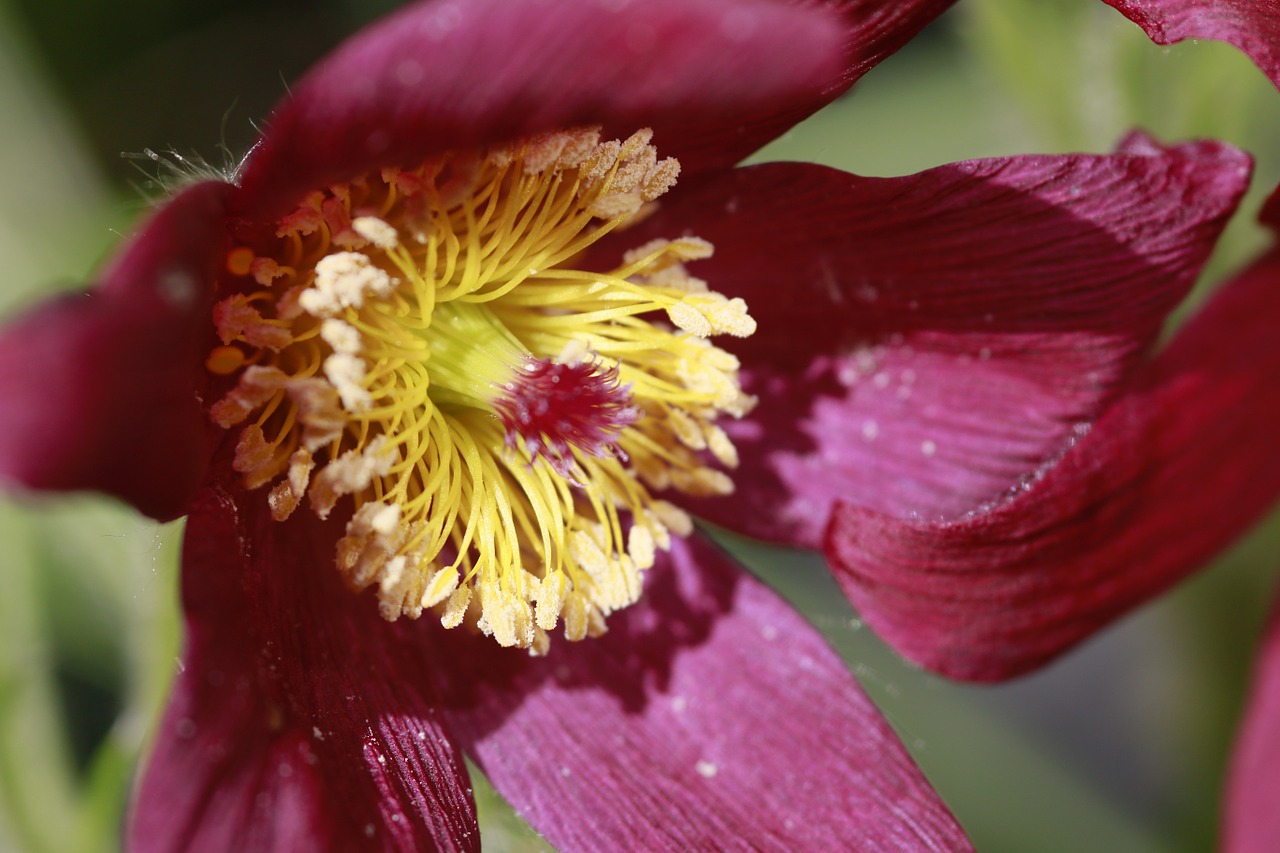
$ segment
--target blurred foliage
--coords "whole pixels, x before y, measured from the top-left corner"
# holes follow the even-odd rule
[[[1219,783],[1280,549],[1280,527],[1262,527],[1209,571],[1038,675],[994,689],[955,685],[912,670],[859,625],[816,557],[727,540],[752,568],[796,602],[838,647],[983,851],[1198,850],[1213,847]],[[231,163],[249,147],[258,121],[308,65],[352,30],[398,4],[387,0],[117,0],[0,0],[0,180],[0,248],[9,264],[0,310],[12,310],[38,293],[83,280],[141,210],[155,165],[124,157],[151,149]],[[1280,161],[1269,156],[1280,136],[1280,96],[1246,59],[1220,44],[1155,47],[1131,24],[1096,0],[965,0],[927,33],[867,76],[852,93],[763,152],[759,158],[813,160],[868,175],[903,174],[953,160],[1036,151],[1107,150],[1131,127],[1142,125],[1166,140],[1214,135],[1262,155],[1254,194],[1217,254],[1205,287],[1250,255],[1263,238],[1249,221],[1261,195],[1280,179]],[[115,849],[132,772],[177,661],[177,526],[160,528],[106,499],[77,497],[0,503],[4,594],[0,598],[0,850],[105,851]],[[476,789],[489,850],[516,851],[547,849],[478,778]]]
[[[47,71],[78,122],[90,148],[114,183],[135,177],[118,159],[122,152],[138,153],[146,149],[199,152],[215,164],[245,152],[256,134],[254,126],[306,68],[349,33],[398,4],[385,0],[203,0],[116,0],[108,4],[92,0],[9,0],[21,17]]]

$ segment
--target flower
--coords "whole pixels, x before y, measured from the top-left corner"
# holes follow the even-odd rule
[[[868,623],[902,655],[931,670],[962,680],[997,681],[1042,667],[1135,607],[1159,595],[1207,563],[1272,508],[1280,491],[1280,457],[1275,444],[1280,356],[1274,342],[1274,322],[1280,314],[1280,250],[1274,246],[1221,286],[1164,348],[1150,354],[1116,399],[1090,423],[1075,446],[1016,484],[1004,498],[948,519],[908,519],[843,501],[834,508],[826,533],[826,553],[840,584]],[[1234,750],[1223,807],[1222,846],[1231,851],[1272,851],[1280,842],[1280,824],[1270,806],[1277,784],[1275,757],[1280,739],[1276,713],[1280,676],[1280,621],[1273,615],[1262,639],[1251,695]],[[1280,88],[1280,28],[1273,8],[1249,2],[1112,2],[1161,45],[1189,38],[1221,39],[1242,49]],[[1264,205],[1259,219],[1273,231],[1280,229],[1280,187]]]
[[[1162,146],[1136,135],[1111,156],[1023,157],[955,164],[903,179],[867,179],[800,163],[731,169],[738,159],[832,98],[939,12],[946,3],[802,5],[715,0],[610,3],[475,0],[416,4],[353,38],[297,85],[233,179],[198,182],[175,196],[131,241],[92,294],[55,300],[16,320],[0,339],[0,472],[33,488],[97,487],[160,517],[189,514],[183,557],[185,662],[138,793],[129,834],[135,847],[478,847],[462,752],[559,848],[705,848],[732,838],[759,847],[965,847],[962,833],[841,663],[807,624],[688,525],[674,502],[749,535],[814,546],[835,498],[857,494],[873,506],[950,506],[996,494],[1010,473],[1065,446],[1124,378],[1194,276],[1247,180],[1248,159],[1226,145]],[[549,643],[558,616],[571,638],[609,630],[591,641]],[[752,333],[729,356],[710,336]],[[443,631],[432,616],[480,629]],[[499,644],[547,653],[534,659]]]

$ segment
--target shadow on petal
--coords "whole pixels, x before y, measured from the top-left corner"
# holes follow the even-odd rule
[[[890,728],[822,637],[783,601],[698,535],[677,543],[647,574],[645,595],[638,604],[611,617],[607,635],[572,644],[557,639],[545,659],[499,650],[487,639],[451,634],[440,644],[450,721],[470,754],[518,812],[562,851],[609,849],[621,843],[642,850],[720,849],[738,845],[764,850],[969,849],[962,832],[929,787]]]

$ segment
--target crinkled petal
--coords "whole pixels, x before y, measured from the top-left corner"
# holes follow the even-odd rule
[[[1226,853],[1270,853],[1280,848],[1280,814],[1274,806],[1280,799],[1280,611],[1274,611],[1261,642],[1246,709],[1233,751],[1223,805],[1223,837],[1222,850]]]
[[[435,152],[477,146],[543,130],[600,124],[624,137],[644,125],[662,130],[656,141],[663,154],[678,153],[684,123],[725,128],[738,124],[741,114],[763,114],[821,90],[843,73],[845,27],[833,11],[818,5],[789,6],[768,0],[612,0],[608,2],[567,2],[563,0],[439,0],[414,4],[357,34],[303,78],[275,113],[243,172],[243,208],[257,218],[280,212],[309,190],[383,166],[411,164]]]
[[[1104,0],[1140,26],[1156,44],[1167,45],[1189,39],[1211,39],[1229,43],[1245,53],[1280,88],[1280,15],[1274,0]]]
[[[311,850],[480,850],[474,806],[462,757],[445,730],[430,675],[410,625],[382,622],[371,600],[350,593],[341,585],[332,552],[342,524],[325,525],[303,512],[285,524],[271,521],[261,492],[243,497],[211,486],[197,496],[187,528],[184,550],[183,597],[187,620],[187,643],[180,672],[134,804],[129,836],[136,851]]]
[[[206,323],[215,267],[224,250],[224,213],[231,186],[211,181],[183,191],[146,224],[119,259],[107,268],[96,291],[51,299],[11,322],[0,334],[0,478],[35,489],[94,489],[126,499],[148,515],[163,519],[179,516],[199,483],[206,464],[206,422],[195,395],[200,359],[196,349],[201,321]]]
[[[489,639],[451,634],[441,658],[452,681],[449,716],[468,751],[517,811],[564,853],[624,848],[651,851],[731,849],[774,850],[953,850],[970,848],[959,828],[910,760],[900,742],[820,635],[780,599],[700,538],[676,544],[647,575],[642,602],[610,617],[608,634],[572,645],[556,637],[545,659],[498,650]]]
[[[1058,655],[1132,607],[1153,597],[1201,565],[1251,524],[1280,496],[1280,455],[1276,451],[1276,423],[1280,421],[1280,347],[1275,346],[1275,318],[1280,315],[1280,251],[1274,251],[1222,289],[1067,455],[1030,477],[1010,500],[955,522],[935,524],[900,520],[847,503],[836,506],[825,546],[837,578],[866,621],[902,654],[926,667],[961,679],[994,680],[1025,672]]]
[[[649,237],[695,233],[716,245],[715,257],[690,266],[716,290],[745,299],[760,328],[752,338],[723,344],[742,359],[747,387],[761,402],[744,421],[726,424],[742,456],[733,496],[694,503],[696,512],[748,535],[812,547],[820,542],[829,508],[836,499],[897,516],[953,517],[1002,494],[1046,458],[1062,453],[1082,421],[1090,421],[1191,284],[1248,182],[1250,159],[1230,146],[1207,142],[1164,148],[1136,135],[1117,154],[1016,157],[953,164],[901,179],[863,178],[808,164],[771,164],[734,171],[673,199],[655,218],[611,242],[614,251]]]

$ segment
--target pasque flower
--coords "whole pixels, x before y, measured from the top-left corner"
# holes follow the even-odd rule
[[[462,753],[558,848],[700,849],[728,845],[797,849],[957,849],[968,843],[889,729],[815,630],[731,562],[689,520],[692,511],[744,534],[815,547],[837,499],[889,511],[940,511],[996,497],[1017,473],[1067,447],[1137,365],[1166,313],[1185,292],[1248,180],[1249,159],[1228,146],[1202,142],[1166,148],[1135,135],[1110,156],[1025,157],[954,164],[902,179],[867,179],[808,164],[732,165],[837,95],[947,6],[946,2],[796,4],[750,0],[437,2],[415,4],[352,38],[295,86],[237,172],[182,189],[134,236],[91,293],[52,300],[14,321],[0,338],[0,469],[11,481],[42,489],[99,488],[160,519],[189,514],[183,552],[184,664],[137,794],[129,831],[134,848],[479,848]]]
[[[1075,446],[1019,481],[1004,498],[968,513],[912,518],[838,501],[825,532],[827,554],[838,580],[870,625],[905,656],[929,669],[961,679],[993,681],[1021,674],[1052,660],[1132,608],[1160,594],[1210,560],[1272,507],[1280,493],[1280,455],[1275,438],[1280,409],[1280,354],[1273,331],[1280,314],[1280,249],[1273,248],[1219,288],[1202,309],[1141,367]],[[1274,615],[1263,639],[1248,707],[1235,749],[1224,806],[1222,846],[1230,851],[1269,851],[1280,848],[1280,823],[1273,806],[1280,784],[1277,761],[1280,742],[1280,622]],[[1161,44],[1195,38],[1223,40],[1240,48],[1280,87],[1280,20],[1274,3],[1222,0],[1131,2],[1108,0]],[[1265,204],[1260,219],[1274,231],[1280,227],[1280,189]]]

